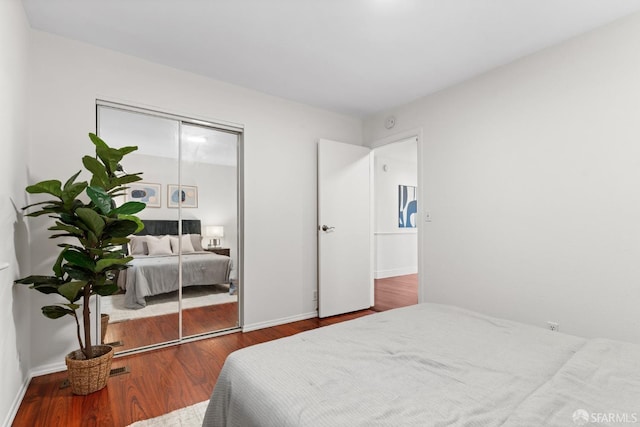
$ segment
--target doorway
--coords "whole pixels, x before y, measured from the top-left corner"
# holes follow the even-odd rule
[[[374,255],[373,269],[374,285],[374,297],[373,310],[382,311],[418,303],[418,185],[418,136],[413,136],[382,145],[373,150],[373,187],[374,201],[373,205],[374,215],[373,237]]]

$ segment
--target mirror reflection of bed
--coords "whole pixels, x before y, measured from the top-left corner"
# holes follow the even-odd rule
[[[178,340],[188,337],[237,328],[239,323],[238,295],[230,291],[239,258],[238,223],[238,134],[191,122],[185,118],[166,115],[159,116],[148,110],[134,109],[101,101],[97,104],[99,135],[113,146],[138,146],[138,150],[127,157],[121,166],[128,171],[142,171],[143,180],[130,185],[130,194],[117,201],[138,200],[148,204],[138,215],[145,224],[145,229],[131,241],[128,247],[134,259],[131,267],[118,277],[119,294],[99,298],[100,312],[109,316],[103,320],[104,343],[113,344],[117,353]],[[178,219],[182,219],[182,240],[178,239]],[[180,299],[177,283],[182,283]],[[219,231],[212,235],[206,233],[214,229]]]
[[[182,313],[183,335],[188,336],[235,327],[238,309],[234,277],[235,271],[229,248],[203,246],[202,226],[199,220],[183,220],[180,240],[177,220],[144,220],[145,229],[135,236],[130,236],[131,241],[128,246],[128,252],[134,259],[127,270],[122,271],[117,280],[120,289],[118,293],[102,299],[102,313],[110,315],[104,339],[104,343],[116,343],[119,351],[127,350],[161,342],[172,341],[178,334],[178,286],[180,275],[182,280]]]

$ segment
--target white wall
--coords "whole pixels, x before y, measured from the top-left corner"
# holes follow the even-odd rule
[[[405,228],[401,229],[398,225],[398,185],[417,186],[417,146],[413,153],[413,158],[408,158],[406,150],[399,150],[397,154],[390,152],[396,144],[391,144],[380,149],[374,151],[374,195],[375,227],[374,234],[375,256],[374,275],[375,279],[417,273],[417,229]],[[386,164],[387,170],[382,169]]]
[[[28,137],[27,124],[27,79],[29,72],[28,56],[29,48],[29,32],[27,22],[20,0],[2,0],[0,4],[0,95],[0,138],[2,150],[0,157],[0,347],[0,377],[2,381],[0,388],[0,425],[10,425],[26,387],[28,378],[30,343],[30,309],[28,295],[29,290],[22,285],[12,285],[13,280],[28,274],[29,258],[27,243],[28,231],[24,222],[19,214],[20,208],[26,205],[24,189],[26,185],[26,146]]]
[[[320,137],[360,144],[362,127],[360,120],[316,109],[110,51],[49,34],[33,31],[34,71],[31,98],[32,109],[31,122],[30,181],[57,177],[64,178],[81,168],[80,155],[93,151],[86,134],[95,130],[95,98],[117,100],[192,117],[238,123],[245,125],[245,283],[245,325],[259,325],[314,315],[313,293],[316,289],[317,264],[316,243],[316,139]],[[33,297],[32,366],[45,369],[49,363],[59,367],[65,353],[75,347],[71,322],[62,330],[34,311],[46,301]],[[33,273],[48,272],[56,248],[46,238],[43,221],[31,220],[34,230]],[[51,336],[60,343],[52,343]]]
[[[421,162],[420,209],[432,212],[432,223],[424,223],[422,297],[427,301],[453,304],[541,326],[550,320],[559,322],[561,331],[589,337],[598,336],[640,342],[640,97],[640,13],[630,17],[508,65],[460,85],[366,120],[364,140],[371,141],[408,129],[422,128],[423,138]],[[397,117],[395,130],[385,131],[383,120],[389,113]]]

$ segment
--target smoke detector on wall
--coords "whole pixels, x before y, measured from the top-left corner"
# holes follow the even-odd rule
[[[386,129],[390,129],[394,127],[396,122],[396,118],[393,116],[389,116],[385,121],[385,127]]]

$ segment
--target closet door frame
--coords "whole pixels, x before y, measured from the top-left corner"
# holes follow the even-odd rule
[[[196,118],[181,114],[170,112],[103,99],[96,99],[95,107],[96,121],[96,135],[100,128],[99,108],[103,107],[177,121],[178,127],[179,144],[178,157],[178,184],[182,186],[182,125],[189,124],[209,128],[213,130],[235,134],[237,139],[237,168],[236,172],[237,186],[236,190],[237,198],[237,265],[236,290],[238,298],[238,321],[237,326],[217,331],[212,331],[186,337],[183,336],[182,313],[182,253],[179,258],[179,266],[178,309],[179,335],[178,339],[118,352],[115,357],[118,357],[199,340],[241,331],[244,323],[244,194],[244,125],[228,122],[203,118]],[[100,299],[96,297],[95,306],[95,324],[94,344],[99,344],[101,325],[101,314]],[[182,236],[182,206],[178,210],[178,231]]]

